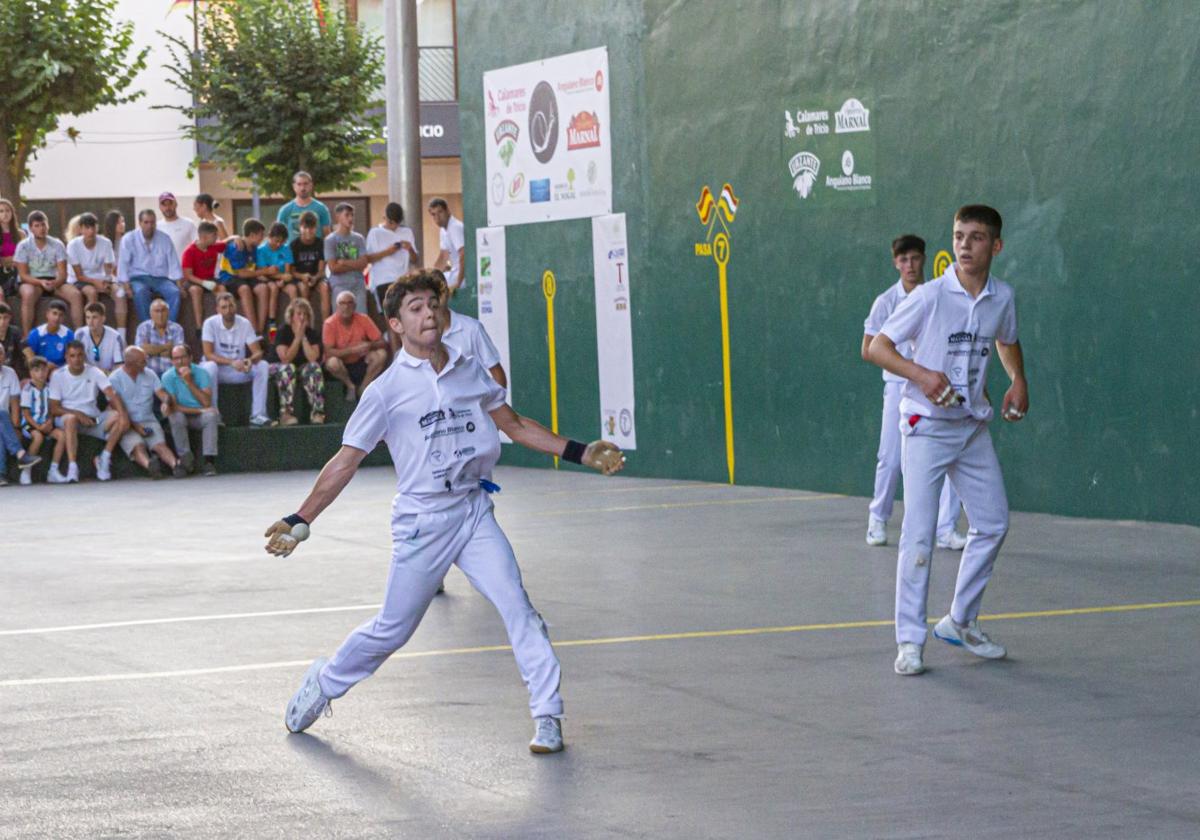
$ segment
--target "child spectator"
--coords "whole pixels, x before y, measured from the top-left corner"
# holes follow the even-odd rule
[[[315,304],[314,295],[319,293],[319,301],[322,315],[332,314],[329,284],[325,280],[324,239],[318,232],[319,220],[315,212],[305,211],[299,218],[299,235],[292,240],[289,246],[293,257],[293,262],[288,267],[288,272],[297,279],[299,296]]]
[[[65,447],[65,436],[62,430],[55,428],[50,412],[48,381],[51,367],[45,358],[38,356],[29,361],[30,378],[21,391],[20,400],[22,436],[30,442],[27,448],[29,455],[37,455],[47,436],[54,440],[52,463],[60,463]],[[26,485],[31,483],[32,475],[26,471],[21,474],[20,483]]]
[[[265,314],[268,305],[269,288],[259,280],[267,273],[257,267],[257,249],[264,239],[265,225],[257,219],[251,217],[243,224],[242,235],[228,240],[219,261],[218,282],[240,302],[246,318],[252,325],[258,323],[255,304],[257,299],[258,310]]]
[[[203,297],[206,290],[215,295],[226,290],[215,281],[218,262],[225,248],[225,243],[219,240],[219,230],[215,223],[203,220],[198,227],[198,239],[186,247],[182,255],[183,286],[190,299],[196,331],[202,328],[204,317]]]
[[[35,356],[42,356],[51,364],[51,373],[65,363],[66,344],[73,338],[71,329],[62,322],[66,319],[67,305],[59,300],[51,300],[46,313],[46,323],[32,330],[25,339],[25,359],[30,360]]]
[[[293,261],[293,255],[288,244],[288,230],[285,224],[278,222],[272,224],[265,243],[258,246],[256,260],[258,267],[262,270],[268,271],[263,280],[269,291],[266,313],[261,313],[257,327],[260,334],[266,329],[268,345],[273,345],[276,332],[276,318],[280,290],[291,301],[297,297],[297,288],[295,280],[288,271],[288,267]]]

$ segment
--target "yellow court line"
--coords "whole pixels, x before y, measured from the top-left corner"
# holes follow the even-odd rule
[[[560,641],[553,644],[558,648],[609,645],[661,641],[752,636],[817,631],[889,627],[895,623],[890,620],[854,621],[638,635]],[[172,678],[300,667],[309,664],[309,660],[290,660],[242,665],[163,671],[0,680],[0,688],[39,685],[85,683]],[[1200,599],[1006,613],[982,615],[981,620],[992,621],[1123,613],[1149,610],[1200,607]],[[403,651],[392,655],[392,659],[410,659],[510,651],[510,645],[481,646],[421,651]]]

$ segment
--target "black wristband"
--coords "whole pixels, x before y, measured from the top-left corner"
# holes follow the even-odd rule
[[[565,460],[573,463],[582,464],[582,460],[587,447],[586,444],[573,440],[568,441],[561,457]]]
[[[294,513],[286,516],[281,520],[290,526],[294,526],[298,524],[303,524],[307,526],[309,523],[297,513]]]

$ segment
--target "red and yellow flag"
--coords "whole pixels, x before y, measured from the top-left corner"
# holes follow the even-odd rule
[[[707,185],[705,185],[702,190],[698,201],[696,207],[697,212],[702,224],[708,224],[712,216],[715,204],[712,194]]]

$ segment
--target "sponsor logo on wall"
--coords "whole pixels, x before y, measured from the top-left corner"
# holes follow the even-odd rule
[[[806,199],[811,195],[820,167],[820,161],[817,156],[809,152],[802,152],[793,156],[788,165],[790,173],[793,179],[793,187],[801,199]]]
[[[835,114],[835,133],[866,132],[870,130],[869,121],[869,112],[858,99],[850,98],[845,101],[842,106]]]
[[[573,116],[567,130],[567,150],[573,150],[598,147],[600,143],[600,129],[598,117],[594,112],[584,111]]]
[[[530,180],[530,203],[540,203],[550,201],[550,178]]]
[[[541,163],[548,163],[553,157],[557,146],[559,126],[559,120],[557,100],[553,88],[548,82],[542,81],[535,87],[529,103],[529,139],[534,156]]]
[[[804,103],[801,107],[784,109],[784,160],[793,191],[803,206],[837,206],[848,207],[874,204],[874,140],[871,130],[870,111],[859,96],[842,97],[838,108],[830,104]],[[827,164],[825,173],[821,172],[823,160]]]

